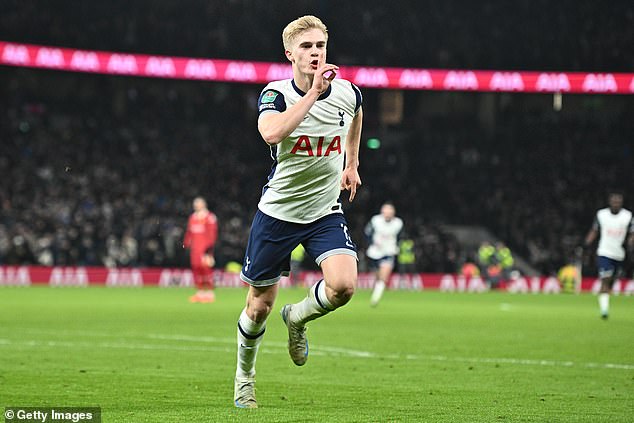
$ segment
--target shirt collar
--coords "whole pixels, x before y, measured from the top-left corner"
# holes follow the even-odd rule
[[[319,96],[318,100],[322,100],[328,97],[330,94],[332,90],[332,84],[329,84],[329,85],[326,91]],[[294,79],[291,79],[291,83],[293,88],[297,93],[298,94],[303,97],[306,93],[303,91],[295,84]]]

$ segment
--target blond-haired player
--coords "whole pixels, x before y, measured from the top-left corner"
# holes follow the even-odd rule
[[[300,242],[323,271],[323,279],[310,288],[307,297],[299,303],[286,305],[281,309],[282,318],[288,330],[288,347],[292,361],[299,366],[304,365],[309,354],[304,325],[348,303],[353,294],[357,278],[357,250],[351,239],[339,199],[341,190],[349,190],[351,202],[361,181],[357,170],[360,138],[362,124],[361,93],[351,82],[336,78],[338,67],[326,61],[328,33],[322,21],[313,16],[304,16],[288,24],[282,34],[286,58],[292,63],[293,79],[270,82],[261,93],[258,103],[259,112],[258,129],[263,139],[270,146],[273,168],[265,185],[252,225],[241,275],[242,280],[250,284],[245,307],[238,320],[238,347],[234,402],[237,408],[257,408],[255,393],[255,365],[257,352],[265,331],[266,320],[274,305],[280,277],[288,274],[290,267],[290,254]]]

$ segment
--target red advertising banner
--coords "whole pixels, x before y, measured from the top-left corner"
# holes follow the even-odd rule
[[[82,287],[92,285],[99,285],[113,287],[138,287],[149,286],[172,287],[193,287],[193,275],[189,269],[158,268],[116,268],[94,267],[55,267],[33,266],[0,266],[0,286],[14,286],[47,285],[54,287]],[[435,274],[424,273],[418,274],[393,275],[388,284],[388,289],[395,289],[419,291],[429,289],[450,292],[469,292],[476,293],[488,291],[486,284],[481,278],[467,278],[453,274]],[[561,286],[555,277],[520,277],[509,282],[500,284],[499,289],[511,293],[534,294],[540,293],[549,294],[561,293]],[[217,270],[214,274],[217,287],[246,287],[237,274]],[[634,295],[634,280],[618,280],[614,286],[614,294]],[[598,292],[601,282],[596,278],[584,278],[580,287],[582,292]],[[311,286],[322,278],[320,272],[302,272],[299,278],[305,286]],[[372,273],[360,273],[357,286],[361,289],[368,289],[372,287],[374,277]],[[280,282],[282,288],[290,285],[289,278],[283,278]]]
[[[290,64],[198,58],[172,57],[84,50],[25,44],[0,41],[0,65],[119,75],[249,83],[261,83],[293,77]],[[339,75],[361,87],[389,89],[461,91],[503,92],[634,94],[634,73],[604,73],[455,70],[404,68],[340,66]]]

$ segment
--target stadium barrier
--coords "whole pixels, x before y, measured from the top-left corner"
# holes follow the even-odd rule
[[[112,287],[138,287],[149,286],[172,287],[193,287],[193,275],[189,269],[164,268],[126,268],[80,267],[10,266],[0,266],[0,286],[17,286],[48,285],[54,287],[82,287],[92,285],[98,285]],[[488,291],[486,283],[480,277],[468,278],[454,274],[417,273],[400,275],[394,274],[388,284],[388,289],[411,290],[418,291],[428,289],[449,292],[469,292],[476,293]],[[562,290],[556,277],[520,277],[510,281],[500,283],[498,289],[512,293],[533,294],[541,293],[548,294],[559,294]],[[217,287],[242,287],[246,286],[240,279],[238,274],[216,270],[214,276]],[[620,280],[615,283],[614,294],[634,295],[634,280]],[[321,278],[321,272],[301,272],[298,278],[303,286],[311,286]],[[585,277],[580,285],[582,292],[598,292],[601,283],[598,279]],[[372,287],[373,273],[360,273],[358,283],[359,289],[368,289]],[[291,284],[288,278],[283,278],[280,282],[281,287],[287,287]]]
[[[0,65],[117,75],[248,83],[266,83],[273,80],[292,78],[291,64],[217,59],[176,57],[83,50],[0,41]],[[634,73],[589,73],[577,72],[495,71],[405,68],[341,66],[338,72],[339,76],[349,80],[361,87],[389,89],[461,91],[500,92],[577,93],[634,94]]]

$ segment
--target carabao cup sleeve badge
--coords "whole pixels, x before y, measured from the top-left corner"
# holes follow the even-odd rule
[[[273,91],[267,91],[263,96],[261,102],[264,103],[271,103],[275,101],[275,100],[278,95],[278,93]]]

